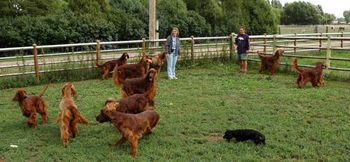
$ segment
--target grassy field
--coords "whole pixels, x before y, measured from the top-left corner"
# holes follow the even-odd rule
[[[254,70],[245,75],[238,73],[235,65],[222,64],[215,67],[200,67],[178,70],[178,80],[167,81],[163,71],[158,82],[158,94],[156,100],[156,109],[161,114],[161,119],[153,134],[146,136],[139,141],[138,155],[136,161],[288,161],[295,160],[318,161],[350,161],[350,154],[350,106],[350,83],[331,81],[327,82],[325,88],[313,88],[309,86],[304,89],[296,89],[295,75],[285,74],[280,74],[272,78],[259,74]],[[36,129],[29,129],[25,123],[26,119],[21,115],[18,104],[11,101],[16,89],[1,90],[0,103],[1,107],[0,138],[0,160],[11,161],[131,161],[129,145],[125,144],[118,148],[112,148],[107,145],[114,142],[121,136],[110,123],[100,124],[95,121],[95,117],[99,112],[106,98],[111,97],[119,98],[119,93],[110,80],[88,80],[74,83],[79,94],[76,103],[81,113],[89,119],[90,125],[80,125],[80,133],[77,138],[71,139],[68,148],[64,149],[59,138],[59,129],[55,122],[55,118],[58,111],[58,105],[61,99],[60,90],[63,83],[51,84],[44,98],[49,102],[49,123]],[[223,141],[221,137],[225,129],[251,128],[259,130],[266,136],[267,142],[266,146],[255,146],[252,142],[236,143]],[[44,86],[26,87],[30,94],[38,94]],[[10,148],[11,144],[18,145],[18,148]]]

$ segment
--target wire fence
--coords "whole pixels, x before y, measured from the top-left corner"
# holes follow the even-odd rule
[[[27,75],[33,75],[38,79],[40,79],[41,74],[53,72],[96,68],[95,64],[96,60],[102,62],[120,57],[123,52],[129,52],[131,62],[137,61],[143,52],[153,55],[163,52],[166,39],[150,40],[143,39],[141,40],[102,42],[98,41],[89,43],[63,44],[55,45],[35,45],[26,47],[0,48],[0,56],[7,56],[5,57],[0,57],[0,77],[18,76]],[[284,48],[286,52],[282,59],[281,64],[287,64],[291,62],[288,58],[293,57],[305,59],[301,66],[312,66],[315,59],[320,60],[325,62],[329,70],[336,71],[350,71],[350,57],[348,51],[350,51],[350,33],[313,33],[309,34],[260,35],[250,36],[251,42],[251,47],[249,61],[259,61],[256,52],[259,51],[267,54],[271,54],[278,48]],[[209,58],[219,58],[231,59],[235,58],[234,39],[236,35],[233,32],[231,35],[219,37],[199,37],[181,38],[182,47],[181,54],[179,59],[185,61],[192,61]]]

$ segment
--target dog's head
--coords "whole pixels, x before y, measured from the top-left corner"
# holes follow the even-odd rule
[[[281,49],[277,49],[275,53],[275,55],[283,56],[282,55],[284,54],[285,50],[280,48]]]
[[[121,59],[124,60],[128,60],[129,58],[129,56],[127,52],[124,52],[122,55]]]
[[[148,81],[152,82],[156,79],[157,75],[157,71],[156,70],[152,68],[152,69],[149,70],[147,74],[147,76],[146,76]]]
[[[229,141],[231,139],[234,137],[234,132],[231,130],[226,130],[225,134],[224,134],[223,138]]]
[[[62,88],[62,96],[64,96],[68,97],[72,96],[76,98],[78,95],[74,85],[71,83],[66,83]]]
[[[162,52],[164,53],[159,54],[154,58],[152,58],[153,65],[154,64],[155,64],[159,66],[162,66],[164,64],[166,57],[166,52]]]
[[[99,123],[108,122],[106,121],[111,121],[110,114],[109,116],[110,112],[115,111],[119,107],[119,103],[113,99],[112,98],[108,98],[110,99],[107,99],[104,106],[101,110],[99,115],[97,116],[96,117],[96,121],[98,121]]]
[[[18,89],[16,92],[16,93],[12,100],[15,101],[20,101],[24,99],[27,95],[27,93],[25,89]]]
[[[325,63],[319,62],[316,63],[316,68],[325,69],[328,67],[325,65],[323,64]]]
[[[143,53],[140,63],[141,62],[148,64],[152,63],[152,58],[147,55],[148,54]]]

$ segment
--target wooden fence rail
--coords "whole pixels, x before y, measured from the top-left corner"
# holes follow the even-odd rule
[[[154,44],[154,42],[164,45],[165,39],[151,40],[142,39],[142,40],[104,42],[97,41],[92,43],[60,44],[56,45],[39,45],[33,44],[33,46],[8,48],[0,48],[0,52],[32,50],[32,55],[20,57],[25,60],[29,59],[29,64],[20,64],[13,59],[18,59],[18,56],[6,57],[0,57],[0,68],[1,70],[0,77],[24,75],[29,74],[35,74],[36,79],[40,79],[40,73],[50,71],[59,71],[60,69],[40,71],[40,66],[57,64],[71,62],[79,62],[79,59],[72,59],[68,61],[60,60],[60,57],[76,57],[85,55],[88,53],[95,53],[95,58],[80,59],[80,61],[93,61],[100,62],[102,53],[129,51],[134,52],[134,57],[138,57],[138,53],[146,52],[149,50],[163,50],[163,46],[151,47],[150,43]],[[277,48],[285,48],[287,53],[284,57],[294,57],[314,59],[324,59],[329,69],[337,71],[350,71],[350,68],[338,67],[331,67],[331,60],[342,61],[348,61],[350,66],[350,58],[344,58],[332,57],[332,50],[345,50],[350,51],[350,33],[311,33],[309,34],[297,34],[275,35],[261,35],[249,36],[252,40],[251,43],[254,50],[250,51],[253,55],[259,50],[265,53],[271,53]],[[193,61],[197,58],[202,58],[203,53],[209,53],[228,52],[231,59],[235,53],[234,44],[236,34],[233,33],[228,36],[218,37],[199,37],[181,38],[182,41],[188,42],[187,47],[188,47],[187,52],[189,55],[189,59]],[[62,53],[56,53],[44,54],[39,52],[39,50],[48,49],[80,47],[87,46],[92,50],[86,51],[81,51]],[[17,67],[34,66],[34,71],[28,72],[13,72],[3,74],[3,70]],[[299,52],[308,51],[319,51],[322,50],[326,50],[326,57],[314,56],[309,56],[295,55]],[[121,45],[132,45],[135,47],[127,48],[118,48],[104,49],[103,46],[119,46]],[[56,58],[59,60],[43,63],[39,63],[39,58]],[[82,68],[94,68],[93,63],[87,67]],[[108,57],[101,60],[107,60],[114,57]],[[292,55],[288,53],[293,53]]]

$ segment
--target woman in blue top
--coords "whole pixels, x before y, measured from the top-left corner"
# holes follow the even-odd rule
[[[169,80],[176,79],[177,79],[175,71],[175,68],[177,60],[178,55],[180,55],[180,41],[178,36],[179,34],[179,29],[175,27],[173,27],[172,30],[171,35],[168,36],[166,42],[166,46],[167,56],[166,54],[167,62],[167,68],[168,78]]]
[[[246,34],[245,33],[244,27],[240,27],[240,31],[235,40],[235,44],[237,52],[238,60],[240,63],[240,72],[245,73],[247,72],[247,61],[248,55],[247,51],[250,49],[250,45],[249,36]]]

